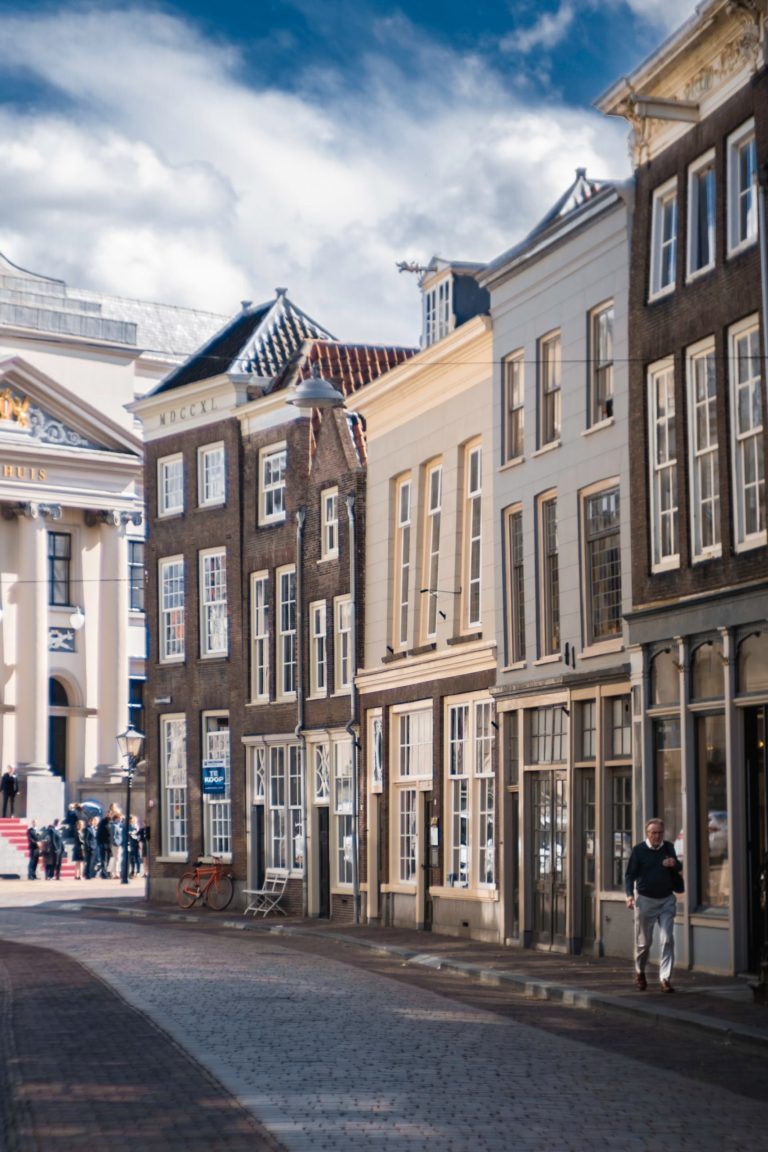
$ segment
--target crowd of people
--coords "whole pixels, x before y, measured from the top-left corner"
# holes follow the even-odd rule
[[[121,879],[125,855],[127,851],[127,871],[129,878],[147,876],[149,831],[146,825],[142,825],[136,815],[130,815],[127,821],[119,806],[113,802],[105,814],[90,813],[76,803],[69,805],[63,822],[57,818],[47,827],[39,828],[35,819],[31,820],[27,833],[29,848],[28,880],[38,879],[38,869],[42,862],[43,875],[46,880],[60,880],[62,864],[68,848],[75,868],[74,880],[109,879]]]

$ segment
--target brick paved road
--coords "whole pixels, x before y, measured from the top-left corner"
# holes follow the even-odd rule
[[[768,1104],[679,1076],[674,1048],[659,1047],[659,1056],[669,1067],[657,1068],[521,1024],[512,1019],[332,959],[285,948],[273,938],[190,932],[165,925],[91,922],[10,911],[0,919],[0,935],[59,948],[81,959],[160,1025],[244,1103],[289,1150],[354,1152],[375,1143],[387,1152],[413,1152],[440,1147],[441,1152],[583,1152],[604,1149],[715,1152],[757,1152],[768,1147]]]

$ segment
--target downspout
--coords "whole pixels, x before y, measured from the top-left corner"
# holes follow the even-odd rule
[[[351,656],[352,660],[350,694],[350,719],[346,726],[346,730],[352,742],[352,780],[353,802],[352,838],[353,876],[353,909],[354,925],[360,925],[360,896],[358,851],[359,841],[358,815],[359,805],[359,731],[358,698],[356,683],[357,651],[357,573],[356,569],[357,553],[355,507],[355,493],[350,493],[345,497],[349,524],[350,638]]]
[[[759,167],[757,175],[758,183],[758,217],[760,253],[762,308],[761,319],[763,350],[763,381],[768,380],[768,234],[766,230],[766,189],[768,185],[768,160]],[[757,984],[751,985],[755,1002],[766,1003],[768,996],[768,907],[763,915],[763,939],[761,943],[759,978]],[[763,864],[763,876],[766,868]],[[768,778],[765,783],[768,788]]]
[[[302,858],[302,916],[305,920],[308,916],[308,855],[307,851],[308,813],[307,795],[308,785],[306,766],[306,745],[304,735],[303,632],[303,570],[304,528],[307,510],[301,505],[296,512],[296,681],[297,723],[293,733],[300,746],[302,785],[302,833],[303,837]]]

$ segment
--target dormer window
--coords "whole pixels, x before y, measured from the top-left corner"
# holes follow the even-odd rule
[[[452,277],[447,277],[424,292],[424,323],[423,346],[428,347],[444,337],[453,329]]]

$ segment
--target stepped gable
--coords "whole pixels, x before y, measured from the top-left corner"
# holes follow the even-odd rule
[[[254,382],[270,383],[269,391],[307,340],[320,339],[334,340],[333,336],[289,300],[285,289],[278,289],[275,300],[261,305],[244,304],[240,313],[235,316],[182,365],[170,373],[154,391],[155,395],[227,373],[252,376]]]

